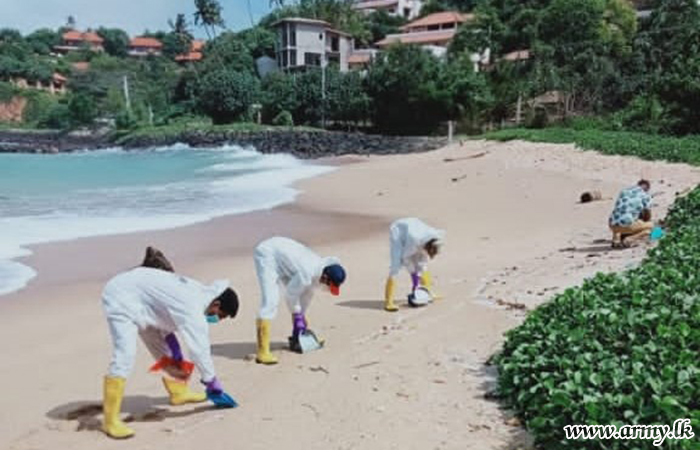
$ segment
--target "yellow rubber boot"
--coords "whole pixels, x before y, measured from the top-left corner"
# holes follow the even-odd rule
[[[120,417],[121,405],[126,381],[124,378],[108,376],[104,378],[103,393],[103,431],[109,436],[116,439],[124,439],[132,437],[135,434],[133,430],[126,426]]]
[[[423,271],[420,276],[420,280],[421,286],[427,289],[432,295],[433,299],[438,300],[442,298],[439,294],[434,291],[432,276],[429,271]]]
[[[268,364],[266,365],[276,364],[279,360],[270,351],[270,321],[265,319],[256,319],[257,333],[257,349],[256,362],[262,364]]]
[[[385,289],[384,311],[385,310],[390,312],[394,312],[398,311],[398,307],[394,304],[394,295],[395,291],[396,283],[395,279],[393,277],[389,277],[386,282]]]
[[[206,401],[207,397],[205,393],[198,393],[190,391],[190,390],[186,382],[163,377],[162,379],[165,387],[170,396],[170,404],[174,406],[192,403],[198,403]]]

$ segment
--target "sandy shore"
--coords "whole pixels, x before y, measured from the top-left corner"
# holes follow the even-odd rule
[[[189,449],[201,446],[210,449],[505,449],[528,448],[528,437],[497,404],[483,397],[494,385],[494,371],[483,363],[499,348],[503,332],[521,322],[525,312],[558,291],[600,271],[623,269],[639,261],[646,247],[611,252],[606,221],[617,191],[643,176],[651,179],[657,218],[674,199],[674,194],[700,182],[700,171],[689,166],[654,163],[577,151],[568,146],[520,143],[469,142],[426,154],[332,160],[342,170],[301,183],[298,203],[270,211],[224,218],[187,228],[42,245],[28,261],[40,274],[26,290],[0,299],[0,353],[4,359],[0,372],[5,388],[0,424],[0,449]],[[131,417],[138,436],[128,442],[111,441],[98,431],[102,379],[109,357],[109,337],[98,299],[103,284],[112,274],[139,263],[146,245],[156,245],[170,257],[179,272],[207,281],[229,277],[244,301],[237,320],[212,327],[213,352],[220,379],[242,406],[222,412],[206,406],[170,408],[158,378],[146,372],[151,360],[141,348],[134,374],[129,380],[123,411]],[[321,254],[340,256],[350,275],[339,301],[318,293],[308,315],[312,328],[328,340],[325,350],[301,356],[283,349],[291,325],[285,313],[273,323],[273,341],[282,362],[274,367],[261,367],[248,359],[255,346],[254,319],[258,298],[251,251],[258,240],[279,233],[305,241]],[[417,216],[448,232],[445,252],[431,265],[443,300],[428,307],[389,314],[379,309],[388,263],[388,223],[403,216]],[[585,205],[577,203],[581,191],[600,189],[607,199]],[[408,290],[408,276],[402,277],[400,292]]]

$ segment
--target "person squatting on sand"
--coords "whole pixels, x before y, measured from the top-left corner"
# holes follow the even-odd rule
[[[412,294],[420,286],[430,291],[432,290],[432,279],[427,267],[428,260],[434,258],[439,252],[444,240],[444,231],[433,228],[416,218],[405,218],[394,221],[390,227],[390,270],[385,287],[384,310],[392,312],[397,311],[398,307],[394,304],[394,297],[396,285],[396,277],[403,266],[410,273],[412,282]]]
[[[170,396],[170,403],[176,405],[201,402],[226,395],[216,376],[211,356],[208,323],[236,316],[239,305],[237,294],[228,286],[228,280],[218,280],[208,287],[194,280],[168,271],[147,267],[137,267],[113,277],[106,285],[102,294],[102,303],[112,339],[112,358],[103,388],[103,431],[111,437],[120,439],[134,436],[134,431],[125,425],[119,417],[126,379],[133,369],[138,335],[156,361],[168,356],[175,363],[164,368],[171,377],[163,377],[163,383]],[[206,394],[191,392],[187,385],[188,373],[182,369],[183,356],[175,332],[181,335],[189,351],[189,355],[201,376],[201,381],[206,387]]]
[[[617,199],[612,213],[609,219],[609,227],[613,234],[612,243],[612,248],[621,248],[629,245],[626,239],[630,237],[640,237],[644,235],[649,234],[654,227],[651,217],[651,198],[649,194],[650,186],[650,182],[644,179],[642,179],[634,186],[622,190]]]
[[[293,328],[290,344],[309,328],[305,315],[316,287],[325,286],[333,296],[339,295],[339,290],[346,278],[345,270],[334,257],[322,258],[304,245],[291,239],[282,237],[274,237],[259,243],[255,250],[254,257],[257,275],[261,290],[261,302],[256,323],[257,333],[257,349],[256,362],[263,364],[274,364],[279,361],[270,351],[270,323],[277,315],[280,293],[280,284],[284,287],[286,300],[292,316]]]

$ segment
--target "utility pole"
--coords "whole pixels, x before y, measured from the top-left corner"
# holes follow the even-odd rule
[[[126,108],[129,113],[131,113],[131,103],[129,90],[128,77],[125,75],[123,78],[123,88],[125,100]]]
[[[325,30],[320,34],[320,38],[322,41],[321,70],[321,100],[322,98],[321,107],[321,125],[323,129],[325,129],[326,101],[326,47]]]

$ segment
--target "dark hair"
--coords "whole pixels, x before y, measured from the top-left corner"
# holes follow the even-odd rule
[[[239,307],[239,300],[237,294],[232,288],[228,288],[222,292],[214,301],[220,301],[220,310],[224,312],[227,315],[232,318],[236,317]]]
[[[648,180],[644,179],[640,179],[637,184],[637,185],[641,187],[646,185],[647,189],[650,188],[650,183]]]

